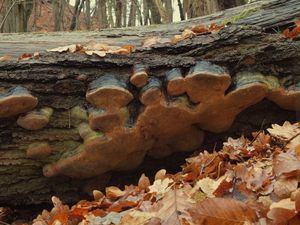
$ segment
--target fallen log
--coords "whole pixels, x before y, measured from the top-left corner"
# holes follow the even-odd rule
[[[278,33],[270,32],[274,28],[288,27],[294,19],[300,16],[300,4],[297,0],[263,2],[239,21],[237,16],[229,22],[233,23],[216,33],[206,33],[175,43],[158,44],[149,48],[139,47],[129,55],[108,54],[104,57],[74,53],[40,52],[39,57],[28,60],[5,62],[0,62],[0,194],[0,204],[33,204],[49,202],[51,195],[56,195],[66,202],[78,200],[83,189],[90,189],[102,182],[106,182],[113,171],[129,171],[138,167],[143,161],[145,157],[160,158],[169,156],[175,152],[184,152],[196,150],[220,138],[220,133],[224,136],[242,129],[246,132],[286,120],[294,121],[298,119],[296,112],[300,110],[300,68],[300,39],[289,40]],[[261,17],[261,12],[268,12],[267,20]],[[180,24],[187,26],[195,20]],[[273,11],[282,13],[279,17]],[[175,28],[167,35],[175,33]],[[175,80],[180,82],[176,88]]]

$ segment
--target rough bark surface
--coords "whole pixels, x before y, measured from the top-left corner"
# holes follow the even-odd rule
[[[29,90],[39,101],[38,107],[51,107],[54,111],[47,126],[41,130],[31,131],[24,129],[17,125],[16,121],[18,117],[11,118],[0,118],[0,204],[36,204],[50,201],[50,195],[57,195],[67,202],[79,200],[84,189],[89,190],[105,181],[109,180],[110,175],[106,173],[99,177],[80,179],[73,179],[66,176],[44,177],[42,168],[45,164],[53,162],[58,156],[41,160],[31,159],[26,155],[26,150],[31,143],[45,141],[52,143],[58,149],[62,150],[79,145],[82,141],[76,127],[78,122],[71,116],[71,109],[76,106],[86,105],[86,93],[90,83],[106,74],[114,75],[122,80],[129,80],[134,65],[141,64],[148,66],[148,76],[161,80],[163,84],[162,89],[165,93],[165,75],[171,68],[180,67],[187,75],[190,68],[200,61],[205,60],[226,68],[234,81],[238,72],[245,71],[260,72],[275,77],[280,80],[283,85],[298,84],[300,73],[300,39],[290,40],[286,39],[279,34],[266,32],[274,28],[289,25],[293,19],[300,16],[300,4],[297,0],[283,1],[260,3],[248,16],[223,29],[218,34],[205,34],[173,44],[161,44],[149,49],[139,48],[133,53],[129,55],[108,55],[102,58],[75,53],[41,53],[38,60],[0,63],[0,91],[19,85]],[[202,148],[213,145],[224,137],[244,133],[248,135],[253,130],[259,129],[275,122],[280,123],[286,120],[295,121],[300,118],[295,111],[284,110],[268,100],[263,100],[241,112],[231,127],[224,133],[206,132],[206,137]],[[114,38],[104,37],[112,35],[116,37],[116,43],[124,43],[125,38],[130,34],[134,34],[129,41],[136,41],[149,34],[146,28],[136,28],[131,30],[111,30],[97,35],[96,40],[109,40],[114,43]],[[20,40],[22,35],[2,36],[0,43],[4,47],[0,49],[0,54],[7,53],[18,54],[23,51],[28,52],[29,47],[23,40],[21,47],[11,48],[11,43],[4,40]],[[154,168],[158,168],[160,162],[164,162],[163,167],[174,168],[172,163],[183,161],[182,153],[169,159],[170,165],[166,164],[164,160],[153,160],[147,156],[145,161],[138,171],[150,171]],[[136,120],[139,114],[138,89],[129,83],[127,88],[133,94],[134,100],[129,109],[132,121]],[[196,19],[185,23],[174,24],[166,31],[161,31],[166,27],[148,28],[167,36],[176,34],[179,30],[200,20]],[[36,43],[36,48],[30,52],[46,47],[53,47],[54,43]],[[118,174],[112,174],[112,183],[116,185],[124,182]],[[208,21],[228,12],[200,19]],[[130,155],[124,165],[132,166]],[[233,9],[229,9],[230,15],[240,15]],[[233,85],[225,92],[230,94]],[[97,34],[88,34],[86,39]],[[264,17],[259,16],[264,11]],[[65,41],[58,44],[67,44]]]

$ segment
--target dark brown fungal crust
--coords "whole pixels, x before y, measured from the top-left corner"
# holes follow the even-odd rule
[[[146,84],[139,91],[139,102],[136,98],[130,105],[133,96],[127,89],[126,83],[110,76],[100,78],[90,84],[90,89],[86,96],[93,107],[86,105],[89,109],[89,113],[81,106],[76,106],[69,111],[73,122],[72,126],[77,127],[81,144],[71,146],[62,154],[47,160],[53,163],[45,165],[43,171],[45,176],[50,177],[58,175],[64,175],[79,178],[88,178],[105,174],[111,171],[128,170],[132,169],[139,165],[147,154],[156,158],[165,157],[175,152],[180,152],[197,150],[204,140],[204,130],[215,132],[222,132],[227,130],[232,124],[235,118],[240,112],[248,107],[257,103],[280,87],[278,80],[275,76],[268,76],[255,72],[241,72],[235,75],[233,81],[223,68],[207,62],[199,62],[189,70],[187,77],[183,77],[179,69],[174,69],[166,74],[165,78],[149,76]],[[170,89],[170,83],[178,78],[182,83],[182,87],[178,83]],[[136,113],[137,117],[132,116]]]
[[[172,69],[166,73],[167,89],[168,94],[171,96],[178,96],[184,94],[186,90],[185,84],[185,80],[182,74],[182,72],[180,68],[174,68]]]
[[[26,153],[27,157],[35,159],[42,159],[47,157],[51,154],[53,150],[51,146],[46,142],[37,142],[29,145],[26,151]]]
[[[86,97],[87,101],[91,103],[94,107],[105,109],[111,109],[120,108],[126,106],[132,99],[133,101],[133,96],[127,88],[126,83],[121,81],[117,79],[112,75],[105,75],[90,83],[88,92],[86,93]]]
[[[49,122],[50,118],[53,113],[53,109],[49,107],[44,107],[39,110],[32,111],[27,113],[24,115],[19,116],[18,121],[17,119],[17,124],[23,128],[29,130],[38,130],[44,128]]]
[[[210,63],[211,62],[201,61],[191,68],[189,72],[185,78],[185,83],[186,91],[190,98],[192,102],[196,103],[209,102],[222,98],[222,97],[230,84],[231,78],[229,74],[221,67]]]
[[[14,116],[23,113],[30,111],[36,107],[38,103],[38,99],[30,94],[30,93],[27,89],[20,86],[16,86],[16,87],[11,89],[6,92],[0,93],[0,118],[5,118]]]
[[[132,74],[129,79],[131,83],[135,86],[139,88],[143,87],[147,83],[148,79],[148,67],[144,65],[140,64],[136,64],[133,66],[133,70]]]

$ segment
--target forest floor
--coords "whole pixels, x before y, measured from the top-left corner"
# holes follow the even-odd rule
[[[293,124],[286,122],[282,125],[274,125],[266,131],[253,132],[253,138],[249,140],[243,136],[237,139],[229,138],[220,150],[212,149],[205,151],[186,159],[186,164],[182,166],[182,171],[174,174],[168,174],[166,170],[162,169],[157,172],[152,182],[145,174],[142,174],[137,184],[126,185],[123,190],[114,186],[106,187],[105,194],[100,191],[93,191],[94,199],[80,201],[71,207],[65,205],[56,197],[52,197],[53,209],[41,212],[33,222],[16,221],[12,224],[19,225],[32,224],[36,225],[49,224],[108,224],[136,225],[145,224],[206,224],[213,225],[217,224],[234,225],[242,224],[275,225],[287,224],[292,225],[300,225],[300,122]],[[13,217],[17,215],[18,210],[13,211],[7,208],[0,208],[2,212],[0,216],[1,220],[0,224],[10,224]],[[19,210],[19,215],[28,216],[29,210]],[[31,215],[39,211],[36,209],[31,209]]]

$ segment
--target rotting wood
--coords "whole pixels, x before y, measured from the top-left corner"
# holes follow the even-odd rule
[[[298,94],[300,59],[300,40],[291,41],[284,38],[279,34],[266,33],[258,27],[232,25],[223,29],[217,34],[203,34],[173,45],[167,44],[155,46],[150,49],[139,48],[130,55],[108,55],[102,58],[74,53],[41,53],[39,59],[27,61],[0,63],[0,82],[3,93],[19,84],[39,100],[38,108],[50,107],[54,110],[47,126],[42,129],[29,132],[16,124],[17,117],[0,118],[0,174],[3,178],[0,182],[2,190],[0,197],[0,203],[10,203],[13,198],[14,204],[48,202],[51,195],[57,195],[68,201],[76,199],[81,192],[80,189],[89,185],[91,177],[107,176],[107,172],[135,169],[143,160],[146,154],[155,157],[167,156],[175,151],[196,150],[203,142],[203,130],[219,132],[228,130],[236,116],[239,117],[238,122],[233,124],[230,133],[239,123],[258,129],[264,115],[260,115],[260,101],[265,97],[277,102],[271,95],[279,86],[282,93],[295,93],[295,108],[288,108],[299,110],[297,98]],[[203,82],[216,78],[215,65],[223,67],[229,72],[223,73],[219,88],[207,87],[204,91],[210,91],[215,97],[210,102],[210,95],[190,102],[188,87],[184,87],[187,95],[174,97],[168,95],[165,76],[173,68],[182,68],[183,82],[188,85],[190,77],[196,75],[204,78]],[[113,105],[105,101],[95,102],[85,100],[89,85],[92,91],[101,88],[98,81],[96,86],[90,85],[93,81],[108,75],[113,79],[126,98]],[[113,114],[120,116],[124,111],[123,118],[112,127],[103,127],[95,125],[94,130],[90,129],[93,120],[91,116],[94,106],[102,108],[104,115]],[[129,83],[135,64],[141,64],[149,67],[147,74],[149,80],[157,80],[159,85],[145,86],[141,89]],[[274,111],[283,117],[273,117],[276,123],[280,120],[296,120],[296,113],[292,111],[280,111],[278,107],[264,99],[264,105],[272,105]],[[197,70],[197,63],[204,60],[210,61],[208,69],[196,74],[191,71]],[[237,114],[251,106],[254,113],[245,116]],[[269,76],[278,80],[278,86],[271,86]],[[67,176],[85,178],[80,180],[68,178]],[[117,85],[109,85],[110,91],[115,89]],[[243,78],[245,74],[237,73],[246,71],[247,79]],[[149,90],[154,96],[147,97]],[[41,148],[39,155],[34,151]],[[206,131],[208,137],[212,137],[211,133]],[[132,94],[132,99],[128,97],[128,93]],[[204,139],[207,143],[212,140]],[[109,98],[110,94],[104,94]],[[67,175],[62,177],[56,175]]]

